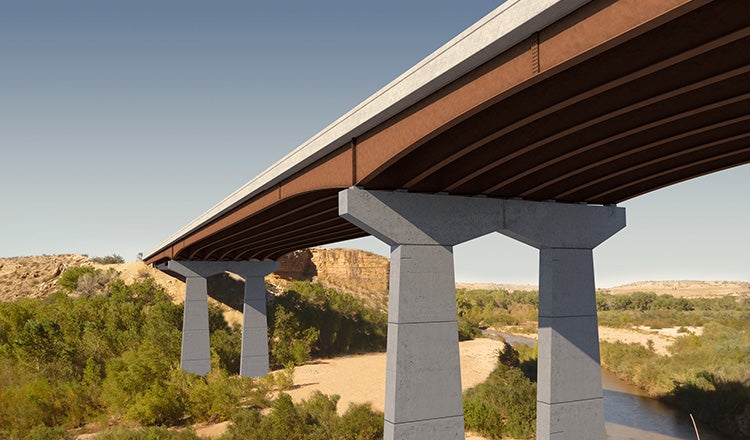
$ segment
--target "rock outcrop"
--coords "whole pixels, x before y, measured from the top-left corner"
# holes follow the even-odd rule
[[[359,250],[345,249],[312,248],[296,251],[286,255],[280,259],[281,268],[267,279],[277,292],[288,288],[292,281],[300,280],[318,282],[327,287],[362,298],[369,305],[383,310],[387,308],[389,268],[389,260],[379,255]]]
[[[267,278],[267,286],[270,292],[277,294],[288,288],[296,280],[319,282],[325,286],[360,297],[369,305],[383,310],[387,309],[389,259],[371,253],[349,249],[330,249],[314,248],[295,251],[281,258],[282,268]],[[128,283],[148,277],[154,278],[176,302],[184,301],[184,283],[161,272],[139,261],[107,265],[94,264],[87,256],[70,254],[9,258],[0,258],[0,301],[13,301],[23,298],[43,298],[58,290],[57,279],[67,268],[77,266],[91,266],[105,270],[113,269],[119,273],[119,277]],[[244,284],[241,278],[232,274],[223,274],[208,278],[210,300],[221,302],[229,322],[240,322]]]
[[[83,255],[69,254],[49,255],[25,257],[0,258],[0,301],[14,301],[21,298],[42,298],[57,290],[57,279],[68,267],[92,265],[91,259]]]

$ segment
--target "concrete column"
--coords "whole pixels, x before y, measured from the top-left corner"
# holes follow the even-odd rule
[[[384,436],[385,440],[434,439],[464,439],[464,432],[452,246],[497,230],[502,218],[502,201],[490,199],[374,191],[351,188],[339,193],[339,213],[343,217],[391,246],[391,259],[388,325]]]
[[[266,293],[264,277],[280,267],[279,262],[250,262],[239,267],[232,267],[228,271],[236,273],[245,279],[243,314],[242,341],[240,369],[240,375],[247,377],[258,377],[266,375],[269,370],[269,361],[266,304]]]
[[[179,261],[171,260],[166,265],[159,267],[163,271],[173,273],[185,278],[186,292],[184,304],[183,327],[181,351],[181,368],[186,371],[203,376],[211,370],[208,310],[207,277],[221,273],[225,271],[223,265],[212,262],[190,261]]]
[[[537,411],[537,439],[605,439],[605,432],[592,249],[625,226],[625,209],[612,206],[592,206],[508,200],[505,206],[505,225],[499,232],[540,249],[539,302],[539,339]]]
[[[165,265],[160,266],[159,269],[185,278],[186,286],[186,294],[184,306],[183,331],[181,359],[181,369],[204,376],[211,369],[209,340],[207,278],[225,272],[232,272],[245,278],[241,359],[240,374],[244,376],[253,377],[266,375],[269,371],[265,291],[264,276],[278,269],[280,263],[265,261],[231,261],[227,262],[209,261],[181,261],[171,260]]]

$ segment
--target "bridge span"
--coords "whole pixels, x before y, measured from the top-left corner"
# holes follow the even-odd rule
[[[745,0],[509,0],[152,250],[144,260],[187,281],[182,368],[204,375],[210,367],[205,277],[228,271],[246,277],[241,375],[263,375],[268,369],[263,276],[277,268],[276,259],[293,250],[371,235],[392,245],[385,414],[386,439],[463,439],[452,246],[496,231],[540,249],[539,357],[537,438],[554,439],[601,439],[605,437],[595,301],[592,249],[625,226],[625,212],[615,204],[668,185],[750,162],[750,4]]]

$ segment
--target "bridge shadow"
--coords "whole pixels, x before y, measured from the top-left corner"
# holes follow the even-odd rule
[[[223,273],[206,278],[207,282],[208,296],[222,303],[239,312],[243,312],[244,294],[244,288],[245,284],[243,279],[236,275],[227,273]]]
[[[237,275],[225,272],[207,278],[208,296],[222,303],[239,312],[243,312],[244,292],[244,279]],[[281,264],[281,268],[274,273],[279,277],[289,281],[312,281],[317,274],[317,267],[312,261],[312,252],[308,249],[302,249],[283,256],[278,260]]]

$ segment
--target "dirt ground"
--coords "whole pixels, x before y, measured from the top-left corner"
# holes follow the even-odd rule
[[[319,390],[325,394],[337,394],[341,396],[338,406],[339,413],[345,412],[350,403],[371,403],[374,409],[383,411],[384,404],[386,353],[373,353],[322,360],[295,368],[294,381],[296,388],[288,392],[296,402],[311,395],[314,390]],[[484,381],[496,365],[498,352],[502,346],[501,342],[489,339],[477,339],[470,341],[459,342],[461,366],[462,389],[467,389]],[[467,432],[466,440],[484,440],[484,437]]]
[[[383,411],[385,384],[386,353],[373,353],[318,360],[312,363],[295,368],[294,378],[295,388],[288,392],[296,402],[308,397],[314,390],[319,390],[325,394],[337,394],[341,396],[338,407],[340,413],[345,412],[350,403],[371,403],[374,409]],[[497,353],[502,346],[499,341],[488,339],[477,339],[470,341],[464,341],[459,343],[460,351],[462,388],[467,389],[485,380],[496,365]]]
[[[638,326],[630,328],[614,328],[599,326],[599,341],[631,343],[638,343],[645,347],[649,347],[649,341],[653,341],[653,347],[655,352],[661,355],[670,355],[668,349],[674,342],[676,338],[690,333],[698,335],[702,335],[703,327],[685,327],[688,333],[681,333],[680,328],[676,327],[656,329],[652,329],[647,326]],[[514,334],[532,339],[537,339],[537,333],[519,333],[517,327],[510,326],[496,329],[500,332]]]
[[[295,388],[287,391],[296,403],[310,396],[316,389],[326,394],[338,394],[341,398],[338,404],[339,413],[345,412],[350,403],[371,403],[374,409],[382,411],[384,406],[386,353],[372,353],[368,354],[347,356],[329,359],[320,359],[295,368],[294,377]],[[475,339],[477,340],[459,342],[461,365],[462,386],[464,390],[484,381],[496,365],[497,354],[502,345],[499,341],[488,339]],[[193,427],[199,435],[211,438],[217,438],[226,431],[228,422],[215,425],[197,426]],[[485,438],[472,433],[467,433],[466,440],[486,440]]]
[[[688,333],[679,333],[677,326],[673,328],[653,329],[647,326],[639,326],[631,329],[610,328],[606,327],[599,327],[599,337],[601,341],[615,342],[638,343],[648,348],[648,340],[653,341],[653,347],[655,352],[661,355],[669,355],[668,347],[672,345],[675,339]],[[702,327],[686,327],[688,332],[698,335],[702,334]]]

